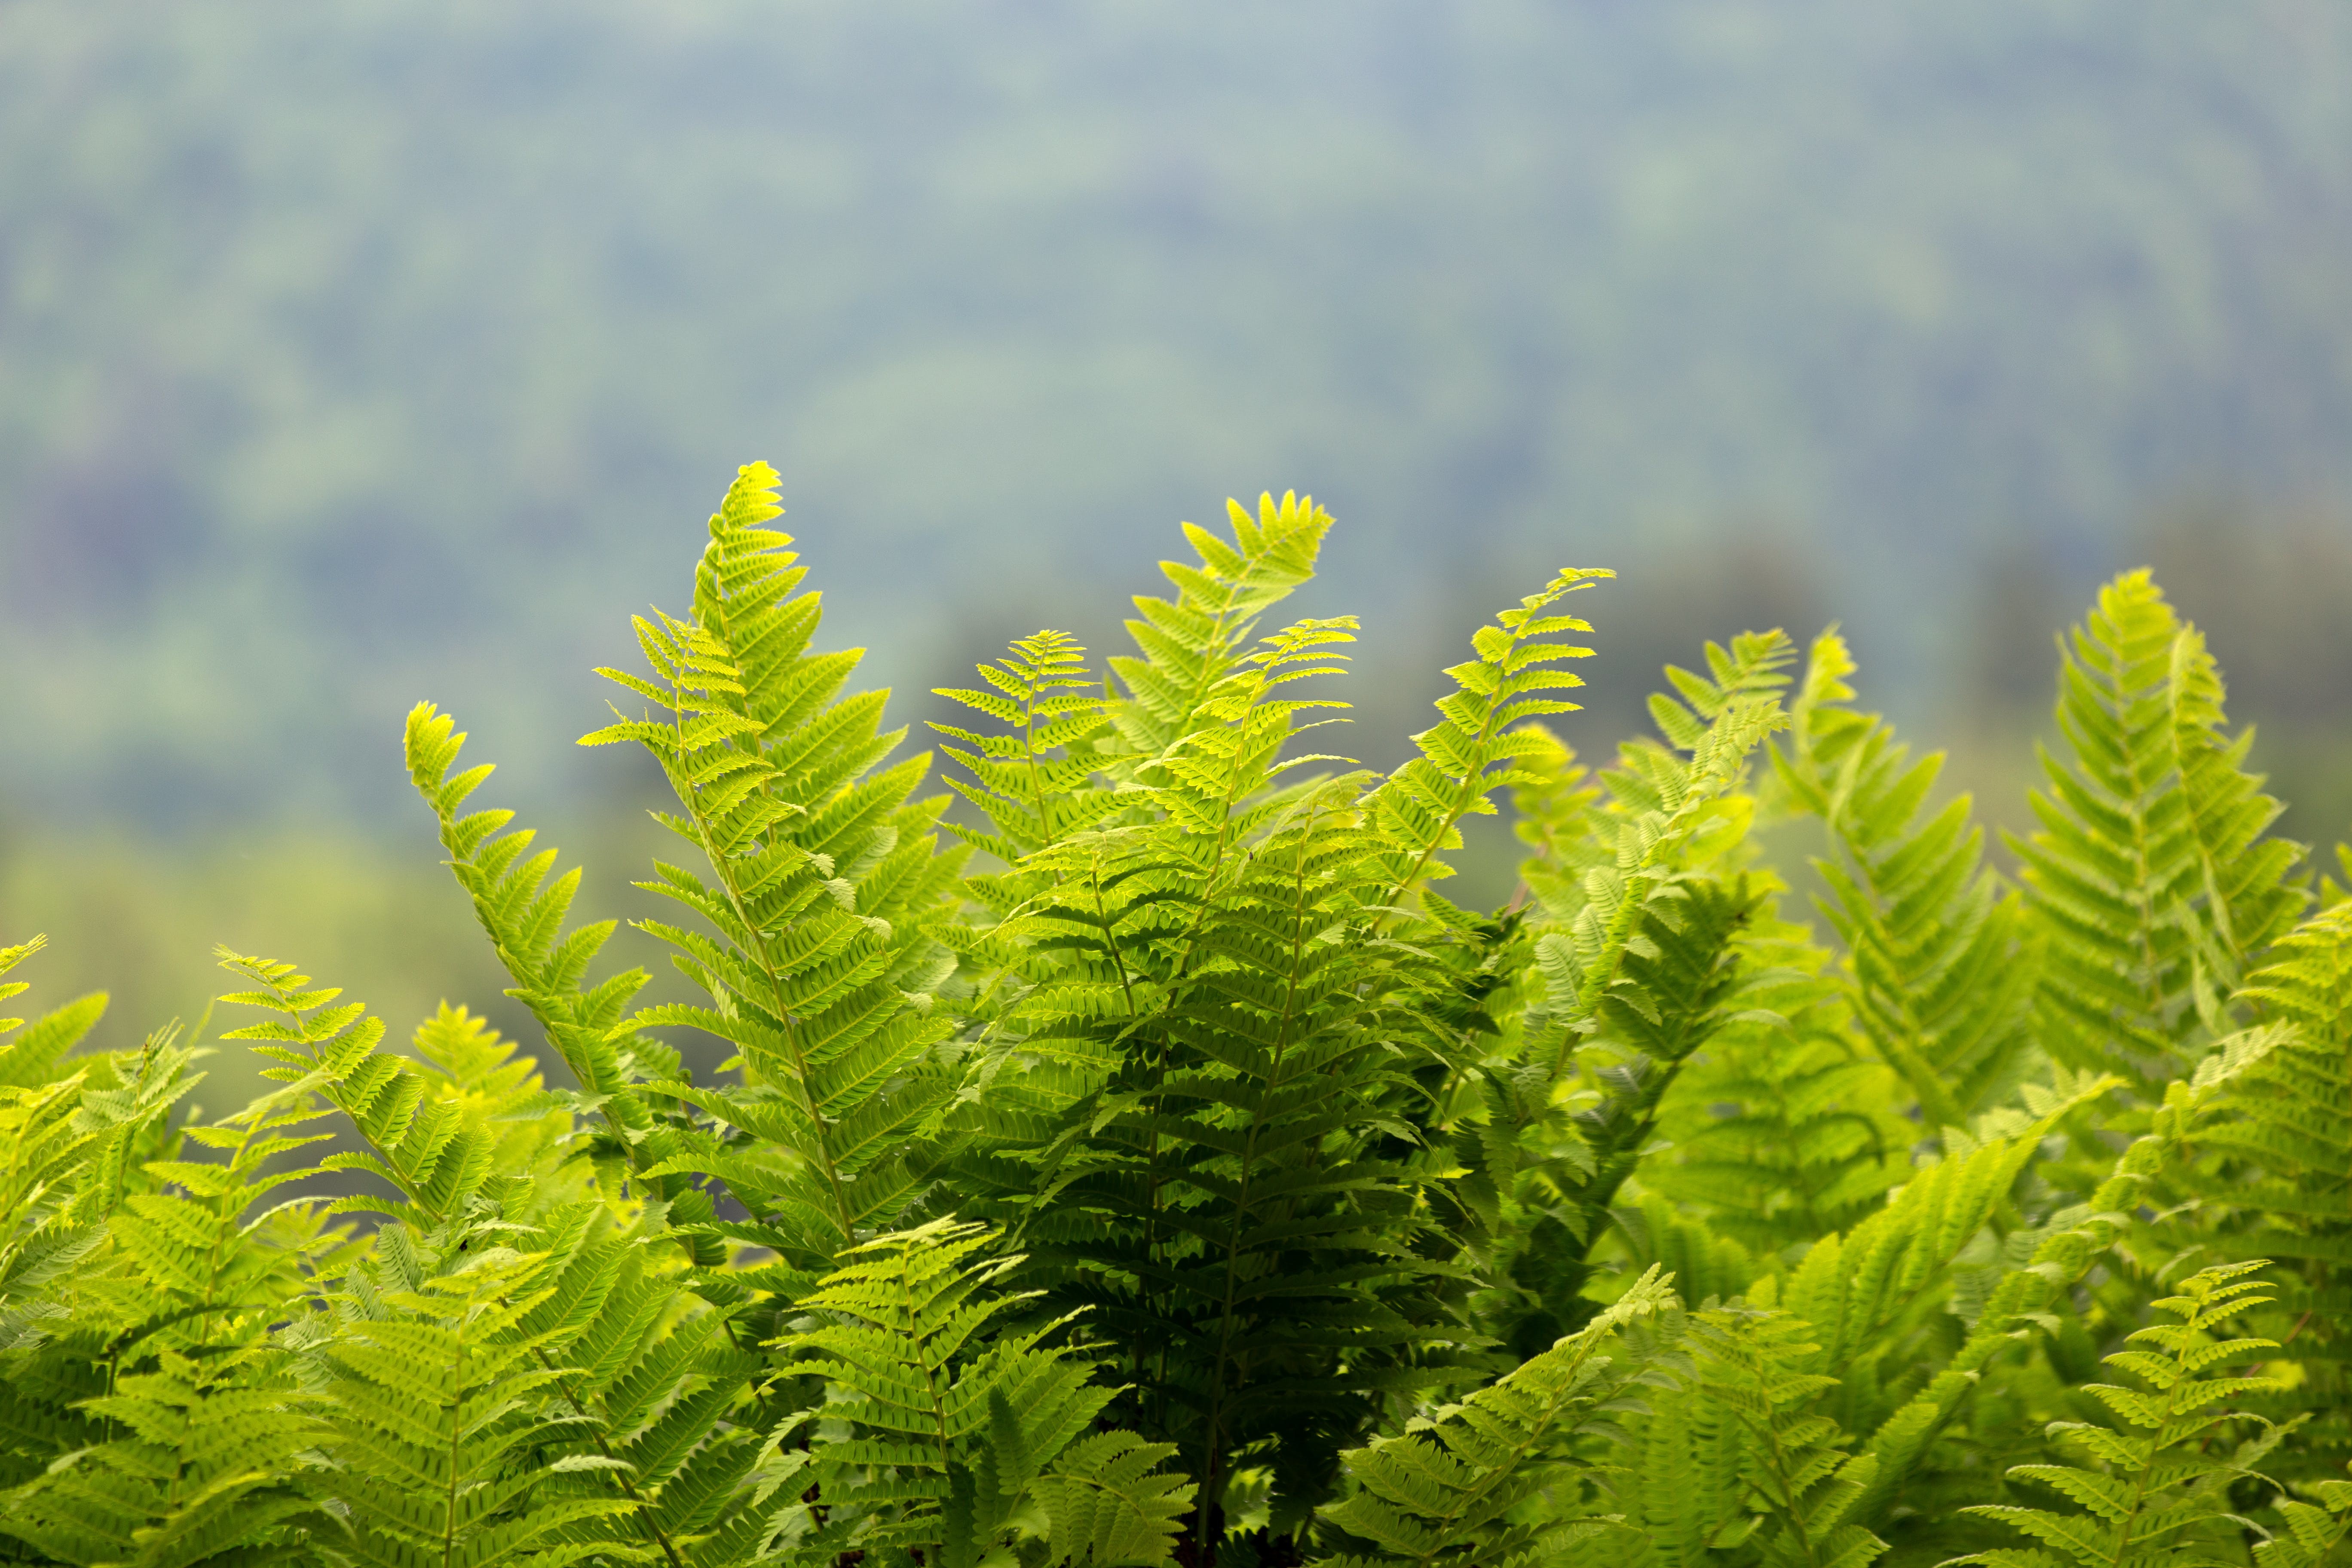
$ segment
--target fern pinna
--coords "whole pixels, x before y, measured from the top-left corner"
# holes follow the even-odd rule
[[[1402,767],[1370,770],[1343,724],[1353,617],[1276,615],[1315,572],[1330,514],[1291,494],[1197,528],[1107,661],[1055,629],[1021,636],[949,700],[940,789],[824,625],[760,464],[725,494],[683,599],[641,616],[612,720],[583,742],[644,747],[673,796],[638,929],[668,953],[675,981],[606,962],[618,921],[573,918],[582,873],[477,795],[492,773],[430,703],[408,715],[405,762],[551,1076],[476,1011],[446,1003],[405,1037],[282,961],[223,952],[265,1092],[217,1120],[182,1110],[212,1048],[174,1025],[110,1046],[95,995],[0,1031],[0,1562],[194,1568],[560,1568],[568,1563],[1008,1568],[1548,1563],[1611,1555],[1656,1568],[2211,1563],[2344,1568],[2352,1509],[2345,1373],[2352,902],[2303,881],[2204,642],[2140,573],[2117,579],[2066,646],[2047,783],[2011,881],[1937,770],[1859,703],[1844,640],[1744,632],[1666,671],[1651,735],[1601,747],[1573,703],[1598,570],[1563,569],[1478,628]],[[1526,858],[1499,905],[1450,897],[1465,823],[1508,805]]]

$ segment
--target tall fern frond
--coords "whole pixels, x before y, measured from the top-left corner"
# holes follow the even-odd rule
[[[563,930],[582,874],[577,866],[549,881],[559,857],[553,848],[533,851],[534,829],[506,830],[515,814],[506,808],[464,812],[463,805],[496,768],[488,763],[454,773],[467,736],[429,703],[419,703],[407,716],[404,750],[413,782],[436,818],[447,862],[515,985],[507,993],[526,1005],[607,1125],[618,1157],[643,1169],[667,1151],[666,1131],[634,1084],[644,1077],[636,1053],[655,1045],[622,1027],[628,1005],[650,976],[635,967],[590,984],[589,969],[618,924],[608,920]]]
[[[2040,994],[2046,1047],[2083,1068],[2123,1068],[2151,1095],[2231,1026],[2225,1004],[2252,958],[2293,926],[2305,895],[2285,879],[2301,848],[2264,836],[2282,808],[2242,765],[2252,734],[2226,737],[2221,678],[2197,629],[2180,621],[2146,572],[2130,572],[2108,584],[2066,646],[2057,716],[2073,763],[2043,754],[2048,790],[2032,797],[2042,829],[2030,839],[2014,839],[2049,964]]]
[[[1496,812],[1492,796],[1497,789],[1543,785],[1544,773],[1521,765],[1522,759],[1549,760],[1559,743],[1547,731],[1528,727],[1543,716],[1575,711],[1580,706],[1554,694],[1583,686],[1582,678],[1557,665],[1592,656],[1592,649],[1558,641],[1564,633],[1590,633],[1589,622],[1549,610],[1565,596],[1615,574],[1605,569],[1569,568],[1473,635],[1475,659],[1444,670],[1456,689],[1436,701],[1442,722],[1412,737],[1419,754],[1394,771],[1369,804],[1377,829],[1391,841],[1393,888],[1384,903],[1394,904],[1423,880],[1452,874],[1436,854],[1460,847],[1459,823],[1466,815]]]
[[[1484,1073],[1485,1128],[1465,1147],[1496,1193],[1510,1193],[1533,1223],[1506,1226],[1489,1268],[1517,1281],[1524,1296],[1497,1328],[1524,1357],[1591,1311],[1584,1289],[1618,1193],[1647,1152],[1664,1099],[1685,1064],[1720,1029],[1747,1012],[1741,989],[1762,977],[1743,972],[1736,942],[1769,891],[1727,860],[1753,818],[1753,799],[1739,791],[1752,750],[1785,720],[1777,699],[1791,653],[1782,634],[1743,635],[1729,649],[1708,644],[1709,678],[1671,668],[1667,675],[1685,700],[1659,695],[1652,708],[1670,744],[1633,742],[1603,781],[1611,793],[1610,811],[1591,819],[1603,853],[1591,855],[1580,878],[1547,899],[1531,950],[1544,993],[1521,1021],[1518,1069]],[[1531,1144],[1551,1151],[1530,1161]]]
[[[956,742],[942,749],[974,776],[971,784],[950,778],[950,786],[980,809],[995,832],[949,825],[955,836],[1011,865],[1053,843],[1097,826],[1117,806],[1113,791],[1095,785],[1094,775],[1105,762],[1094,744],[1111,726],[1100,684],[1084,668],[1085,648],[1063,632],[1047,629],[1013,642],[999,665],[976,667],[991,690],[940,688],[934,691],[1004,725],[1007,733],[988,734],[935,722],[930,727]]]
[[[657,759],[683,810],[658,819],[704,854],[709,878],[667,864],[643,887],[682,904],[717,935],[652,921],[644,927],[674,948],[673,963],[711,998],[710,1006],[657,1005],[634,1015],[633,1025],[694,1026],[732,1045],[748,1080],[744,1093],[665,1087],[729,1126],[751,1128],[788,1152],[793,1163],[747,1166],[708,1136],[687,1138],[656,1170],[719,1175],[750,1210],[776,1222],[716,1233],[774,1247],[798,1267],[820,1269],[862,1232],[902,1211],[920,1188],[908,1142],[954,1091],[955,1078],[932,1053],[955,1029],[930,997],[954,963],[934,932],[948,912],[960,854],[938,855],[932,831],[942,802],[909,800],[929,763],[921,756],[874,772],[904,734],[877,728],[887,692],[839,697],[862,652],[807,653],[822,613],[818,595],[795,593],[803,576],[785,534],[761,526],[776,516],[774,472],[761,463],[742,468],[717,515],[697,578],[692,617],[635,622],[654,680],[610,668],[601,672],[665,716],[621,721],[583,738],[583,745],[637,742]]]
[[[1982,829],[1971,823],[1971,799],[1963,794],[1937,809],[1928,805],[1945,757],[1938,752],[1915,761],[1885,720],[1851,709],[1853,657],[1832,627],[1813,643],[1786,743],[1770,748],[1775,775],[1797,805],[1823,822],[1832,852],[1812,861],[1830,890],[1819,904],[1844,947],[1844,974],[1855,1018],[1878,1056],[1903,1076],[1930,1127],[1963,1126],[2014,1080],[2028,1047],[2027,1015],[2038,977],[2038,958],[2025,928],[2024,909],[1984,864]]]

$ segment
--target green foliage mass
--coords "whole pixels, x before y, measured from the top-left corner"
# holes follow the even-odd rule
[[[1654,1567],[2344,1568],[2352,1461],[2352,898],[2281,838],[2210,653],[2143,573],[2113,583],[2064,647],[2055,752],[2011,881],[1960,796],[1856,699],[1844,642],[1745,632],[1667,672],[1654,726],[1595,772],[1569,746],[1594,569],[1566,569],[1476,629],[1409,763],[1383,774],[1343,755],[1352,618],[1277,619],[1315,568],[1332,518],[1295,494],[1198,529],[1105,669],[1060,630],[1023,638],[950,699],[948,795],[835,649],[758,464],[726,493],[681,610],[641,617],[612,721],[582,742],[645,750],[675,795],[644,921],[693,1000],[646,1000],[650,974],[605,959],[616,921],[572,919],[582,873],[478,795],[492,772],[430,703],[409,715],[405,760],[457,885],[563,1082],[467,1009],[443,1003],[394,1050],[384,1020],[278,959],[220,952],[265,1090],[226,1118],[184,1110],[210,1050],[166,1026],[134,1050],[86,1049],[102,996],[0,1028],[0,1562],[159,1568],[562,1568],[565,1564],[1517,1568],[1611,1556]],[[1446,897],[1465,821],[1509,806],[1527,858],[1499,909]],[[1813,844],[1809,910],[1767,847]],[[698,1074],[680,1046],[700,1037],[725,1059]]]

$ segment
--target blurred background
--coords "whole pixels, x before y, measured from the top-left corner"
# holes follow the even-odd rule
[[[1660,664],[1747,626],[1847,627],[1868,699],[1940,747],[1996,822],[2022,826],[2033,736],[2048,728],[2056,632],[2113,571],[2149,563],[2217,649],[2298,838],[2328,844],[2352,825],[2352,20],[2340,0],[1292,0],[1283,5],[344,0],[330,7],[229,0],[0,0],[0,941],[48,931],[41,995],[113,988],[112,1044],[203,1005],[214,942],[291,958],[385,1008],[397,1033],[441,994],[499,1009],[499,980],[400,768],[400,721],[420,697],[454,710],[500,773],[484,792],[588,860],[585,911],[636,915],[654,779],[621,753],[571,746],[604,716],[593,664],[629,660],[628,614],[685,604],[703,521],[740,461],[772,460],[836,642],[865,645],[904,722],[940,713],[926,691],[1044,623],[1104,645],[1187,519],[1219,521],[1224,496],[1309,489],[1340,520],[1299,614],[1361,614],[1357,754],[1392,766],[1475,624],[1562,564],[1613,565],[1622,579],[1582,597],[1597,629],[1591,710],[1560,727],[1589,755],[1636,724]]]

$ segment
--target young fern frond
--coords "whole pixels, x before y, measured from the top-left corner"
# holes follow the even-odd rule
[[[504,809],[462,812],[464,804],[495,769],[482,763],[454,774],[467,736],[429,703],[419,703],[407,717],[404,749],[413,782],[436,816],[448,864],[515,985],[507,993],[526,1005],[611,1131],[613,1150],[641,1170],[665,1151],[667,1133],[634,1084],[642,1076],[636,1056],[650,1047],[657,1066],[659,1048],[621,1026],[629,1003],[650,977],[634,967],[589,984],[589,967],[617,926],[610,920],[562,930],[582,872],[577,867],[549,882],[558,854],[551,848],[531,853],[534,829],[504,831],[515,814]]]
[[[1442,722],[1412,737],[1420,754],[1396,769],[1369,804],[1377,829],[1391,842],[1393,888],[1382,903],[1395,905],[1422,882],[1452,874],[1437,853],[1460,847],[1459,823],[1466,815],[1496,811],[1491,797],[1497,789],[1540,785],[1546,775],[1520,764],[1523,758],[1549,759],[1558,743],[1544,731],[1528,727],[1542,716],[1578,710],[1580,705],[1553,695],[1585,684],[1573,671],[1556,668],[1563,661],[1591,657],[1593,650],[1557,641],[1563,633],[1590,633],[1590,624],[1572,616],[1547,612],[1566,595],[1615,574],[1605,569],[1568,568],[1474,634],[1475,659],[1444,670],[1457,689],[1436,701]]]
[[[1085,648],[1063,632],[1047,629],[1013,643],[1001,665],[976,668],[992,690],[939,688],[934,691],[1004,725],[1009,734],[986,734],[935,722],[930,727],[957,743],[941,748],[974,776],[971,784],[950,778],[949,784],[982,811],[994,829],[993,834],[950,824],[949,832],[1011,865],[1034,851],[1098,825],[1118,805],[1113,792],[1093,786],[1093,776],[1105,762],[1093,743],[1110,728],[1101,685],[1084,668]]]
[[[1576,1041],[1603,1031],[1602,1002],[1615,991],[1640,992],[1640,982],[1621,987],[1626,955],[1643,956],[1650,919],[1672,927],[1676,911],[1658,908],[1680,900],[1689,877],[1744,830],[1753,805],[1735,794],[1755,746],[1787,721],[1777,698],[1791,652],[1785,635],[1776,632],[1738,637],[1728,652],[1714,643],[1706,647],[1713,680],[1672,667],[1667,673],[1689,704],[1658,694],[1651,708],[1672,748],[1640,740],[1625,746],[1620,768],[1603,775],[1617,805],[1615,861],[1588,870],[1565,938],[1543,944],[1546,965],[1559,969],[1567,989],[1557,1010],[1567,1029],[1562,1061]]]
[[[1930,1128],[1961,1127],[2009,1087],[2028,1048],[2026,1017],[2038,977],[2038,960],[2027,935],[2023,908],[1984,864],[1982,829],[1971,823],[1971,799],[1964,795],[1932,811],[1927,805],[1944,760],[1940,752],[1915,760],[1885,720],[1849,708],[1855,692],[1844,681],[1856,667],[1833,628],[1813,643],[1786,743],[1770,747],[1775,776],[1798,806],[1823,822],[1832,853],[1813,860],[1830,891],[1818,904],[1845,948],[1844,977],[1854,1016],[1876,1054],[1903,1077]]]
[[[1581,1329],[1470,1396],[1409,1421],[1404,1431],[1340,1455],[1353,1490],[1321,1515],[1327,1526],[1370,1545],[1370,1551],[1323,1560],[1328,1568],[1531,1568],[1609,1529],[1612,1521],[1584,1515],[1571,1506],[1575,1492],[1595,1475],[1595,1467],[1576,1458],[1575,1440],[1649,1374],[1675,1335],[1655,1335],[1640,1354],[1628,1354],[1620,1331],[1653,1313],[1679,1316],[1670,1278],[1653,1268]],[[1527,1504],[1549,1494],[1550,1506],[1528,1519]]]
[[[1233,675],[1253,644],[1255,627],[1264,613],[1313,576],[1319,547],[1333,518],[1311,499],[1287,491],[1279,502],[1265,493],[1255,515],[1235,500],[1226,504],[1235,538],[1230,543],[1208,530],[1188,522],[1183,530],[1200,557],[1198,566],[1163,561],[1160,569],[1179,592],[1175,601],[1139,595],[1133,601],[1139,616],[1125,623],[1139,649],[1138,656],[1113,656],[1108,662],[1126,695],[1111,710],[1125,750],[1138,758],[1158,757],[1202,727],[1210,694]]]
[[[2069,1512],[2011,1505],[1977,1505],[1965,1511],[2002,1521],[2042,1544],[2030,1548],[2000,1548],[1949,1560],[1997,1568],[2158,1568],[2225,1561],[2244,1521],[2233,1514],[2226,1487],[2242,1472],[2210,1443],[2216,1432],[2240,1419],[2228,1402],[2271,1388],[2273,1379],[2207,1375],[2224,1363],[2276,1346],[2269,1339],[2219,1339],[2216,1332],[2238,1315],[2263,1303],[2262,1281],[2243,1279],[2263,1266],[2252,1262],[2208,1268],[2182,1281],[2179,1293],[2154,1304],[2181,1321],[2142,1327],[2126,1343],[2154,1348],[2120,1350],[2105,1360],[2145,1386],[2093,1384],[2086,1390],[2106,1407],[2115,1424],[2053,1422],[2052,1431],[2088,1464],[2014,1466],[2008,1474],[2060,1493],[2076,1506]]]
[[[1886,1551],[1886,1543],[1853,1517],[1876,1474],[1878,1461],[1867,1453],[1850,1456],[1837,1421],[1819,1411],[1819,1394],[1837,1384],[1836,1377],[1801,1369],[1817,1363],[1822,1345],[1805,1341],[1812,1325],[1780,1313],[1728,1307],[1696,1314],[1693,1337],[1699,1369],[1695,1387],[1740,1429],[1745,1504],[1759,1521],[1755,1541],[1766,1568],[1864,1568]]]
[[[2285,879],[2300,847],[2263,835],[2283,809],[2242,766],[2252,735],[2225,738],[2221,679],[2198,630],[2181,622],[2145,572],[2130,572],[2106,586],[2065,649],[2057,721],[2074,755],[2071,767],[2043,753],[2049,792],[2032,797],[2043,828],[2029,840],[2013,838],[2048,958],[2041,995],[2046,1048],[2081,1068],[2123,1068],[2150,1097],[2232,1026],[2226,1004],[2252,958],[2293,926],[2305,894]]]

